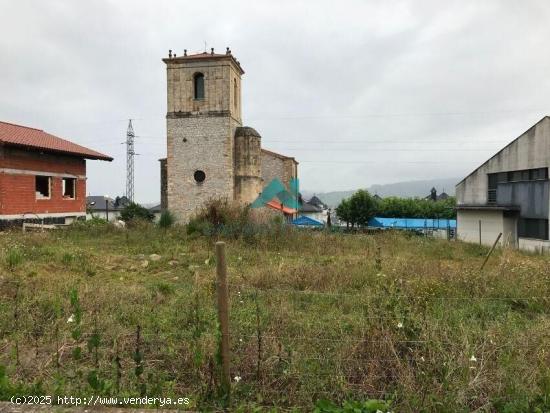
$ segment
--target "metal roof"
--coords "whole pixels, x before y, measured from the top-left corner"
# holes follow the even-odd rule
[[[369,220],[368,226],[375,228],[385,228],[408,229],[439,229],[456,228],[456,220],[444,219],[416,218],[392,218],[374,217]]]
[[[292,221],[293,226],[294,225],[301,226],[324,226],[324,224],[323,223],[306,216],[300,216]]]
[[[520,135],[507,144],[506,146],[499,150],[487,160],[475,169],[454,186],[456,186],[460,185],[463,182],[469,177],[482,167],[487,164],[494,158],[497,156],[507,148],[516,142],[532,129],[534,128],[540,123],[546,120],[550,119],[550,116],[546,115],[541,119]]]

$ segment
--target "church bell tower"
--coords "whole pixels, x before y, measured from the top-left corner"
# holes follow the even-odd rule
[[[219,198],[231,200],[239,199],[235,189],[235,150],[234,141],[235,131],[242,126],[241,115],[241,77],[244,72],[228,47],[224,54],[216,54],[212,48],[210,52],[190,54],[185,51],[183,55],[177,56],[170,51],[168,58],[163,59],[167,69],[167,157],[165,165],[165,180],[163,191],[164,207],[170,210],[179,222],[186,222],[209,200]]]

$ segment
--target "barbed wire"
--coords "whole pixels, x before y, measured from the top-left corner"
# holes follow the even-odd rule
[[[344,297],[359,297],[369,299],[373,298],[380,299],[380,295],[367,295],[363,293],[329,292],[330,291],[299,290],[287,288],[263,288],[241,284],[230,283],[228,286],[237,290],[237,295],[242,289],[264,294],[272,293],[287,294],[312,295]],[[445,296],[423,295],[414,295],[398,294],[392,296],[392,298],[401,299],[411,299],[424,300],[428,299],[443,300],[515,300],[519,301],[534,300],[550,300],[550,296],[539,296],[535,295],[531,296],[491,296],[487,297],[477,296]],[[230,290],[231,294],[234,292]]]

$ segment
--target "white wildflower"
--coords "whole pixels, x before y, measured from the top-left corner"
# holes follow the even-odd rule
[[[234,377],[234,381],[237,383],[241,381],[241,377],[237,375],[237,376]]]
[[[476,362],[477,361],[477,357],[476,359],[475,355],[473,355],[470,357],[470,361],[472,362]]]
[[[70,314],[72,315],[68,318],[67,323],[71,323],[74,322],[74,318],[75,318],[74,314]]]
[[[401,322],[400,321],[397,325],[397,327],[401,329],[402,327],[403,329],[403,323]]]

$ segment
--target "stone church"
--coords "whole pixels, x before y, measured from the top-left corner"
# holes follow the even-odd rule
[[[213,49],[208,52],[177,56],[170,51],[168,57],[163,60],[167,68],[167,157],[161,160],[161,208],[172,212],[178,221],[187,222],[208,200],[223,198],[243,204],[249,204],[256,200],[266,186],[277,177],[289,190],[289,182],[297,177],[297,163],[294,158],[263,149],[261,145],[261,135],[254,129],[242,124],[241,78],[244,72],[239,62],[227,47],[225,54],[216,54]],[[296,211],[285,207],[274,199],[265,206],[293,215]]]

